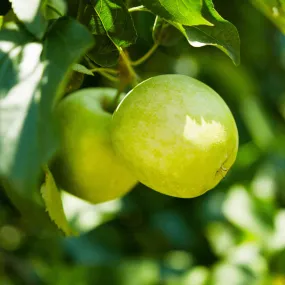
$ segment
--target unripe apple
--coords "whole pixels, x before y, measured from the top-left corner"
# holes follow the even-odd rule
[[[93,203],[100,203],[120,197],[125,194],[136,184],[136,180],[120,161],[114,152],[111,142],[110,133],[110,126],[112,114],[106,111],[107,106],[112,104],[116,93],[116,89],[106,88],[86,88],[71,94],[62,100],[55,109],[55,120],[60,138],[60,150],[51,168],[56,181],[59,187],[81,198]]]
[[[155,190],[165,194],[177,197],[189,198],[198,196],[215,187],[226,174],[236,159],[238,147],[238,133],[235,121],[229,108],[220,96],[212,89],[198,80],[182,75],[160,75],[144,81],[131,90],[119,105],[113,115],[112,126],[112,140],[115,150],[125,163],[136,178],[142,183]]]

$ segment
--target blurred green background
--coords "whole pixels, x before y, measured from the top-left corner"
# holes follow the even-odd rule
[[[237,161],[224,180],[213,190],[195,199],[179,199],[165,196],[140,185],[122,199],[99,205],[86,204],[67,194],[63,195],[64,206],[68,217],[74,227],[83,232],[79,237],[65,238],[57,233],[37,231],[31,232],[22,221],[17,211],[11,204],[2,190],[0,194],[0,285],[25,284],[83,285],[87,284],[126,285],[200,285],[272,284],[277,285],[285,284],[285,108],[285,36],[259,11],[246,0],[214,0],[216,8],[223,17],[231,21],[239,30],[241,41],[241,65],[237,67],[221,52],[214,47],[192,48],[182,37],[175,46],[159,47],[156,53],[137,70],[143,79],[157,74],[174,73],[184,74],[198,78],[216,90],[229,105],[237,122],[240,138],[240,146]],[[129,49],[131,58],[138,58],[152,46],[151,29],[155,17],[148,13],[134,13],[139,36],[138,43]],[[83,87],[111,85],[105,78],[98,77],[85,77]]]

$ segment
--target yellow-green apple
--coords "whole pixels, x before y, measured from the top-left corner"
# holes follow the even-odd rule
[[[83,199],[93,203],[100,203],[120,197],[127,193],[136,184],[136,180],[126,167],[119,160],[112,147],[110,135],[110,127],[112,116],[107,110],[112,103],[116,95],[116,90],[111,88],[87,88],[75,92],[63,99],[55,109],[55,121],[60,139],[60,148],[51,168],[52,172],[59,187]]]
[[[168,195],[186,198],[195,197],[200,195],[216,186],[225,175],[235,161],[238,148],[238,133],[235,121],[231,112],[224,100],[212,89],[203,83],[193,78],[183,75],[159,75],[143,81],[127,94],[114,112],[112,122],[112,140],[115,151],[122,159],[136,178],[142,183],[155,190]]]

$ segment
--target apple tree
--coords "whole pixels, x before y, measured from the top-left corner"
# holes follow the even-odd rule
[[[211,45],[221,49],[236,65],[240,62],[239,37],[236,27],[224,18],[215,10],[212,1],[178,1],[175,6],[169,1],[125,1],[120,0],[88,1],[33,1],[25,3],[16,0],[11,2],[12,9],[1,20],[1,51],[2,55],[1,80],[1,179],[9,197],[24,216],[37,214],[38,219],[45,218],[45,207],[57,224],[65,223],[64,216],[57,222],[59,209],[50,205],[48,195],[56,195],[60,206],[60,197],[55,183],[48,183],[53,180],[52,174],[48,169],[60,146],[60,134],[64,129],[57,130],[53,111],[64,96],[70,96],[76,89],[83,88],[87,85],[97,87],[101,84],[89,78],[105,78],[104,84],[117,90],[117,97],[134,87],[144,79],[145,75],[141,75],[137,67],[145,63],[159,47],[175,46],[182,37],[193,47]],[[136,50],[144,36],[152,38],[152,44],[144,54]],[[152,26],[139,24],[140,15],[146,14],[153,19]],[[70,185],[75,182],[74,173],[65,170],[67,176],[71,179]],[[68,113],[76,119],[76,111],[71,108]],[[77,151],[81,157],[86,156],[79,149],[72,148],[72,152]],[[115,97],[110,109],[115,109],[118,102]],[[81,182],[86,178],[87,172],[82,171]],[[80,167],[84,168],[82,161],[75,160]],[[73,133],[69,136],[81,136],[81,133]],[[89,158],[95,160],[101,156],[96,155]],[[88,153],[92,153],[92,144],[90,144]],[[103,183],[98,190],[104,192]],[[64,148],[73,143],[68,141]],[[64,164],[61,168],[71,169]],[[68,121],[62,123],[70,127]],[[80,185],[76,191],[81,191]],[[107,168],[111,166],[101,166]]]
[[[285,129],[284,62],[285,1],[251,0],[29,0],[2,0],[0,7],[0,284],[110,284],[115,285],[144,284],[198,284],[285,284],[285,239],[284,235],[285,219],[285,164],[284,137]],[[195,152],[190,151],[183,143],[186,139],[195,145]],[[188,171],[185,160],[195,157],[195,162]],[[173,192],[176,185],[183,186],[183,193]],[[190,184],[197,192],[187,192]],[[177,123],[168,127],[168,119]],[[165,143],[166,137],[172,143],[172,147]]]

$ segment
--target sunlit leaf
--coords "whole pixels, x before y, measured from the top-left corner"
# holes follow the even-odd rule
[[[42,0],[28,0],[24,1],[20,0],[10,0],[14,12],[17,16],[20,21],[23,22],[27,29],[34,35],[38,38],[41,39],[45,33],[48,26],[48,23],[44,17],[43,13],[43,9]]]
[[[189,1],[179,0],[174,1],[172,0],[141,0],[142,4],[155,14],[167,20],[172,22],[176,22],[182,25],[190,25],[188,26],[197,25],[211,25],[211,23],[203,17],[202,12],[201,13],[203,4],[201,0],[187,0]]]
[[[41,104],[41,113],[45,120],[44,119],[45,124],[41,129],[41,137],[42,135],[41,147],[49,156],[44,161],[46,162],[52,156],[54,152],[50,153],[50,146],[55,137],[52,123],[52,108],[63,95],[65,87],[67,83],[68,76],[71,71],[72,65],[93,45],[93,40],[91,35],[84,26],[80,24],[76,21],[70,18],[60,18],[53,26],[44,43],[44,50],[42,56],[42,60],[47,63],[47,67],[45,70],[41,84],[41,91],[42,95]]]
[[[205,4],[203,7],[202,13],[204,17],[214,24],[213,26],[203,26],[201,25],[188,27],[177,23],[173,23],[184,35],[190,44],[195,47],[202,47],[207,45],[211,45],[217,47],[230,57],[237,66],[240,61],[240,41],[238,32],[235,26],[226,20],[222,18],[214,8],[212,0],[204,0]]]
[[[0,123],[0,176],[11,196],[18,200],[25,199],[33,201],[34,193],[38,192],[42,168],[53,156],[57,148],[57,137],[54,131],[52,115],[52,108],[63,92],[66,83],[65,79],[72,65],[92,43],[92,37],[85,27],[70,19],[60,19],[49,33],[43,45],[39,43],[31,42],[31,37],[22,30],[4,30],[0,32],[0,58],[2,62],[0,70],[0,112],[1,116]]]
[[[0,105],[1,123],[0,132],[0,152],[1,156],[0,167],[0,175],[8,180],[11,187],[17,189],[23,195],[30,195],[37,187],[37,181],[41,171],[40,167],[43,156],[38,142],[39,114],[40,84],[46,65],[40,59],[42,51],[42,45],[38,43],[29,43],[29,37],[25,38],[25,34],[14,31],[9,31],[5,30],[0,32],[0,56],[4,64],[1,65],[0,74],[1,97]],[[17,65],[19,61],[21,64]]]

